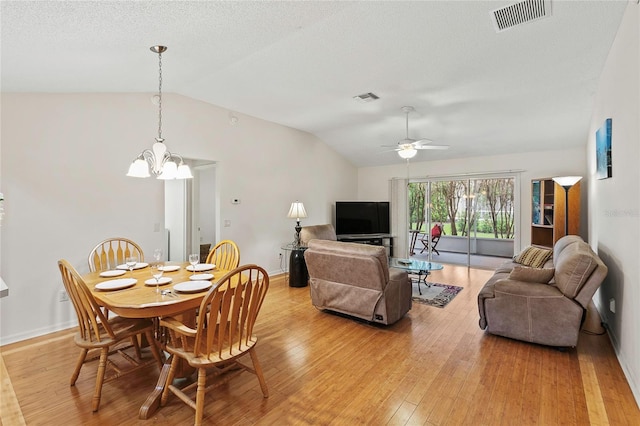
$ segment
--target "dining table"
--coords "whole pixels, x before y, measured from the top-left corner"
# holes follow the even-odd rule
[[[131,270],[125,270],[122,264],[123,275],[117,270],[89,272],[82,277],[99,305],[122,317],[158,319],[163,317],[180,315],[195,322],[195,313],[209,288],[203,281],[209,281],[213,284],[229,272],[208,264],[195,264],[196,272],[188,271],[189,263],[163,262],[163,269],[162,285],[156,286],[152,273],[151,265],[140,262]],[[139,410],[139,419],[147,419],[159,408],[161,395],[169,372],[170,363],[165,362],[155,387]],[[182,368],[184,377],[194,371],[187,365]],[[190,280],[190,278],[209,278],[198,280]],[[178,291],[182,287],[186,291]],[[158,343],[163,344],[161,338]]]

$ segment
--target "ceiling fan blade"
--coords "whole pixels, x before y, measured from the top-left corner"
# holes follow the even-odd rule
[[[449,146],[447,145],[422,145],[418,146],[414,146],[415,149],[422,150],[445,150],[449,149]]]
[[[415,141],[414,144],[414,146],[418,146],[432,144],[433,142],[434,141],[429,139],[423,138],[425,139],[420,139]]]

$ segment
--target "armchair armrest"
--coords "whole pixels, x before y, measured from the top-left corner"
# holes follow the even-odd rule
[[[196,330],[185,325],[183,323],[172,317],[167,317],[160,320],[160,325],[166,327],[179,333],[180,334],[190,337],[196,337]]]
[[[496,281],[494,287],[494,294],[496,298],[499,294],[503,294],[516,296],[537,297],[564,297],[563,293],[555,286],[543,283],[534,283],[514,280],[506,278]]]

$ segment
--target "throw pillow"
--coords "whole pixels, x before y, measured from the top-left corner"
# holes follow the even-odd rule
[[[535,268],[520,266],[515,266],[511,272],[509,276],[510,279],[520,281],[536,283],[547,283],[554,277],[555,269],[553,268]]]
[[[553,254],[552,250],[529,246],[520,253],[513,258],[514,262],[521,264],[525,266],[529,266],[535,268],[542,268],[547,260],[551,258]]]

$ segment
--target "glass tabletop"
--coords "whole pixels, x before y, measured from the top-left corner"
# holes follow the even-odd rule
[[[412,259],[390,258],[388,266],[411,271],[426,271],[441,270],[443,269],[443,265],[439,263],[433,262],[424,261]]]
[[[309,247],[303,246],[297,246],[293,243],[289,243],[284,245],[283,246],[282,244],[281,249],[286,251],[299,250],[305,250]]]

